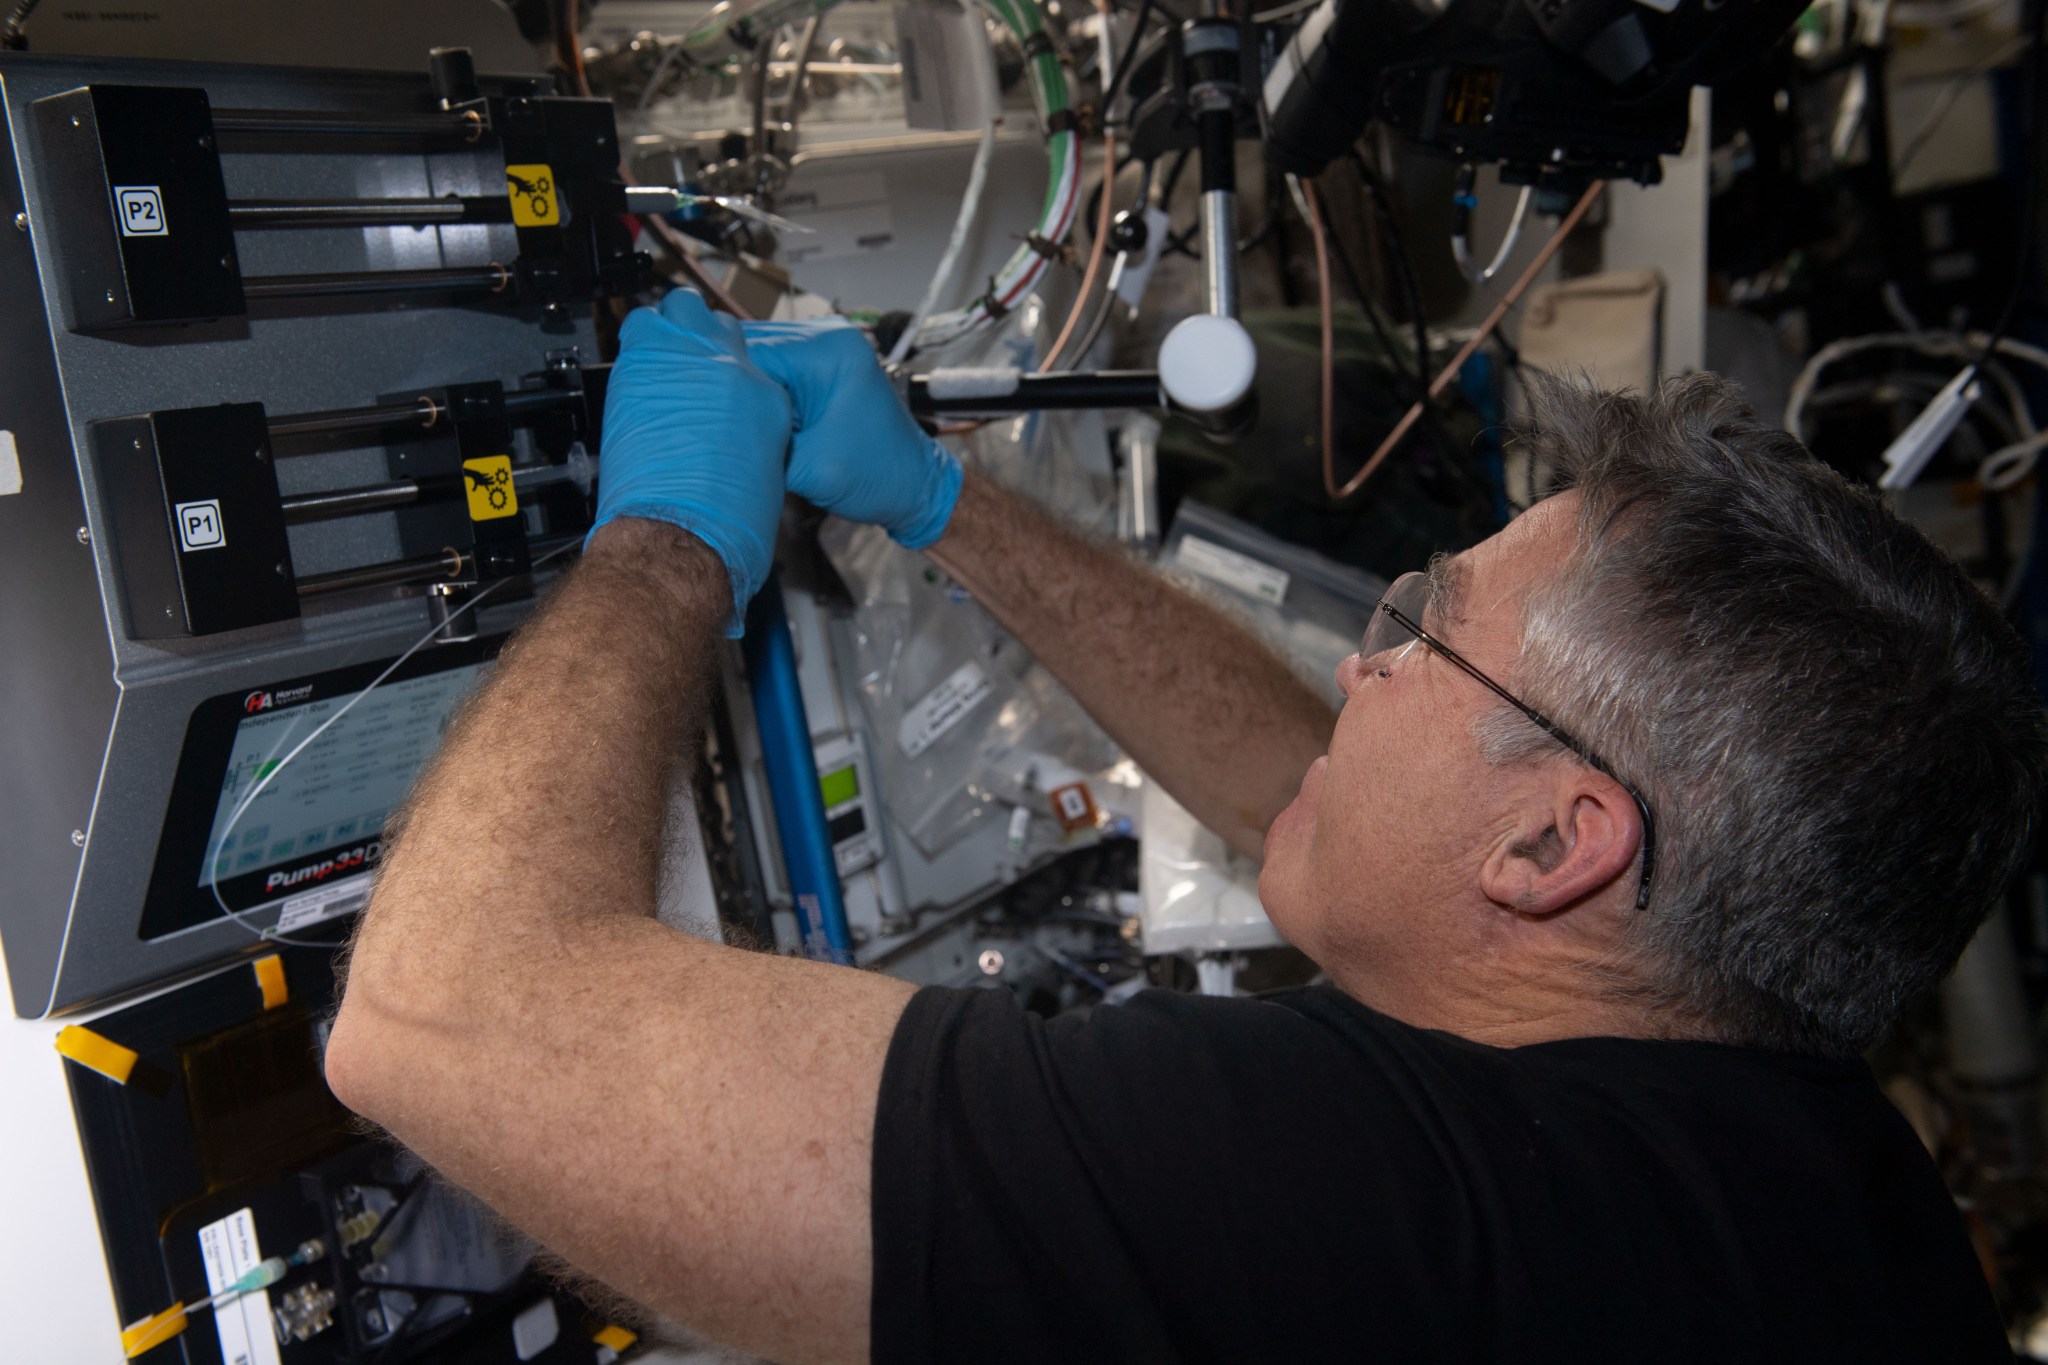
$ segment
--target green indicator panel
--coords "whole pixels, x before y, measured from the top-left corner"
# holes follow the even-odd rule
[[[824,805],[829,809],[855,799],[861,794],[857,768],[851,764],[820,776],[820,787]]]

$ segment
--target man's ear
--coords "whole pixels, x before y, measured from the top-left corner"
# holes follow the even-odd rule
[[[1621,784],[1603,774],[1559,762],[1555,780],[1536,783],[1494,845],[1481,868],[1481,888],[1490,901],[1531,916],[1551,915],[1595,897],[1624,878],[1630,882],[1631,896],[1643,831],[1640,811]]]

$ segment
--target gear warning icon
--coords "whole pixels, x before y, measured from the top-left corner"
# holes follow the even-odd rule
[[[466,460],[463,465],[465,475],[468,512],[472,522],[504,518],[518,512],[517,493],[513,480],[509,455],[496,455]]]

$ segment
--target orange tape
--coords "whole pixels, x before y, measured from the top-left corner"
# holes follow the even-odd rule
[[[133,1359],[176,1337],[185,1330],[187,1323],[186,1307],[180,1303],[151,1317],[143,1319],[123,1329],[121,1341],[126,1358]]]
[[[265,1011],[274,1009],[288,1002],[289,992],[281,957],[275,953],[254,960],[253,967],[262,994]]]
[[[118,1084],[126,1084],[138,1059],[137,1053],[82,1026],[72,1025],[61,1029],[55,1039],[56,1050],[67,1059],[107,1077]]]

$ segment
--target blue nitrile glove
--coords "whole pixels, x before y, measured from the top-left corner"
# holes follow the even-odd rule
[[[735,606],[725,634],[739,637],[745,607],[770,570],[783,497],[783,468],[792,426],[792,405],[783,387],[753,364],[737,319],[712,313],[695,292],[677,288],[663,299],[659,309],[637,308],[625,320],[606,395],[595,530],[620,516],[663,520],[689,530],[717,553],[728,572]]]
[[[787,479],[789,490],[839,517],[883,526],[899,544],[917,550],[940,539],[957,501],[963,476],[959,460],[918,427],[897,395],[865,335],[840,319],[802,322],[750,322],[743,325],[751,359],[788,389],[795,407],[796,429]]]

